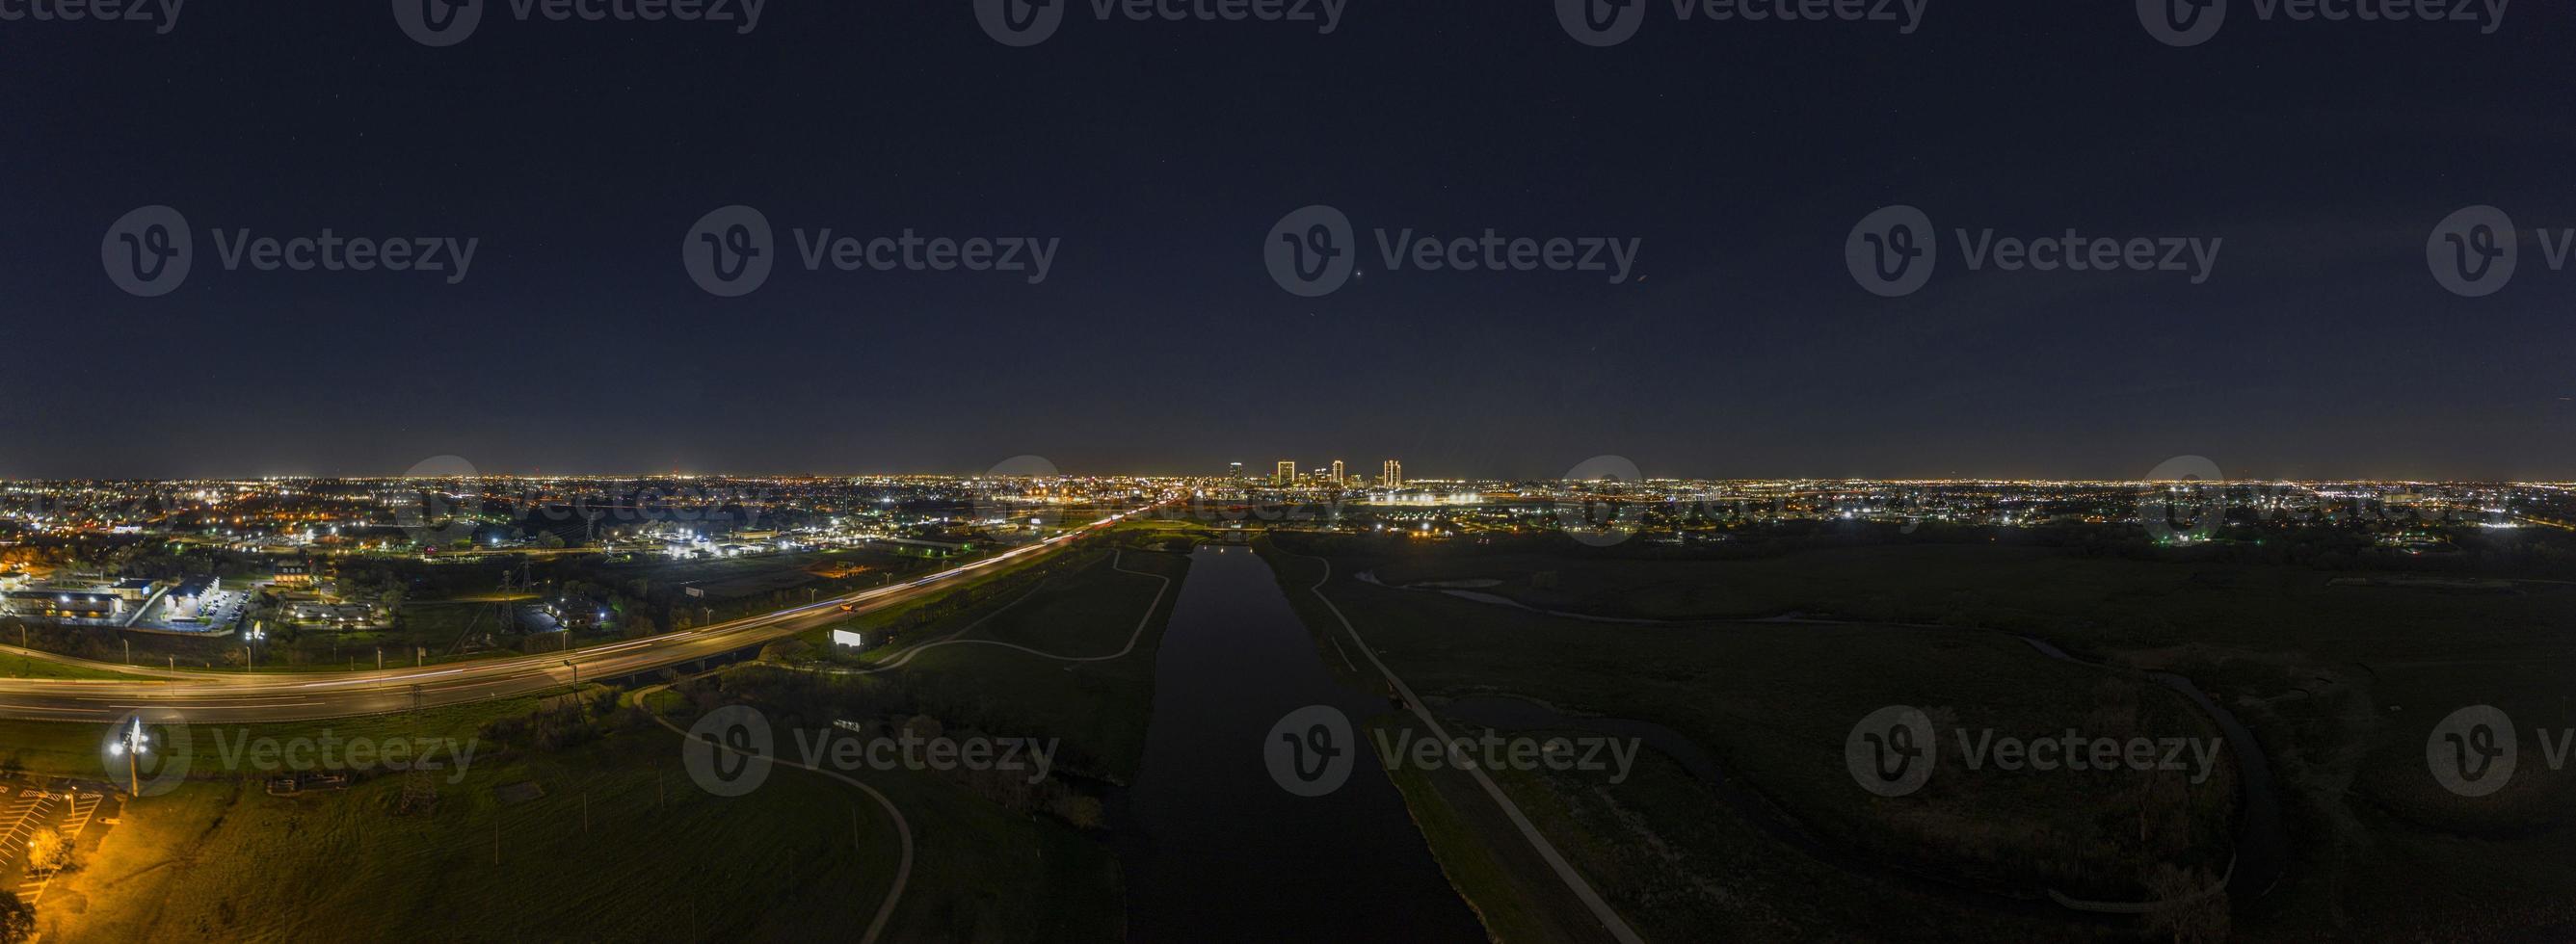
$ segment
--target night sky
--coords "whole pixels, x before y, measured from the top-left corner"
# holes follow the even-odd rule
[[[0,475],[29,477],[396,473],[447,454],[487,471],[974,472],[1027,453],[1074,472],[1196,472],[1402,457],[1412,476],[1553,476],[1597,454],[1626,455],[1652,476],[2139,476],[2176,455],[2208,455],[2233,477],[2568,478],[2576,452],[2576,273],[2551,272],[2531,230],[2576,227],[2576,14],[2539,0],[2513,3],[2493,36],[2470,24],[2263,22],[2244,0],[2214,41],[2180,50],[2151,38],[2127,2],[1933,2],[1913,36],[1888,23],[1681,23],[1657,0],[1635,40],[1607,49],[1576,43],[1544,0],[1352,0],[1331,36],[1308,23],[1101,22],[1075,0],[1059,33],[1029,49],[994,42],[960,2],[771,1],[748,36],[722,24],[518,21],[496,0],[469,40],[439,49],[409,40],[382,2],[194,1],[166,36],[141,23],[0,22],[0,310],[11,369],[0,402]],[[1615,286],[1599,273],[1381,272],[1371,229],[1643,239],[1635,279]],[[795,229],[1061,239],[1045,283],[997,272],[808,272],[793,263]],[[1951,228],[2022,234],[2224,237],[2214,275],[1967,272]],[[416,273],[224,271],[208,229],[309,236],[327,227],[343,235],[478,238],[466,281]],[[1362,229],[1362,275],[1331,296],[1299,299],[1272,282],[1261,253],[1274,222],[1310,203],[1338,206]],[[2426,238],[2447,214],[2474,203],[2503,207],[2526,232],[2516,280],[2489,298],[2454,297],[2427,272]],[[683,237],[704,213],[732,203],[758,206],[778,229],[779,271],[745,298],[701,292],[679,264]],[[1940,269],[1919,294],[1887,300],[1845,271],[1844,241],[1863,216],[1891,203],[1920,206],[1942,231]],[[127,211],[160,203],[185,212],[196,248],[191,276],[166,297],[128,296],[103,271],[101,237]]]

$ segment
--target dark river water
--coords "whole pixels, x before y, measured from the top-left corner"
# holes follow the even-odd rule
[[[1283,716],[1308,705],[1332,705],[1348,713],[1354,724],[1388,709],[1384,698],[1348,689],[1330,676],[1269,568],[1247,548],[1206,548],[1195,553],[1158,656],[1154,710],[1139,774],[1127,795],[1130,827],[1119,851],[1126,872],[1129,938],[1141,942],[1334,941],[1481,942],[1482,927],[1447,882],[1372,751],[1360,749],[1347,783],[1328,795],[1301,799],[1281,787],[1264,762],[1264,741]]]

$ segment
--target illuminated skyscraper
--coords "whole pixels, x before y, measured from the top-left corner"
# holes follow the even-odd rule
[[[1330,465],[1330,481],[1333,486],[1340,487],[1346,483],[1345,466],[1344,462],[1340,460],[1333,460]]]
[[[1273,484],[1279,486],[1287,486],[1295,484],[1297,477],[1297,469],[1294,460],[1282,460],[1277,463],[1275,468]]]
[[[1243,481],[1244,477],[1243,471],[1243,463],[1239,462],[1234,462],[1230,464],[1230,470],[1229,474],[1232,481],[1238,482]]]
[[[1389,488],[1401,488],[1404,483],[1402,467],[1400,460],[1390,459],[1385,461],[1383,465],[1382,482],[1383,486]]]

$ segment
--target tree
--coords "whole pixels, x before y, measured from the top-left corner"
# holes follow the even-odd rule
[[[0,889],[0,944],[21,944],[32,939],[34,935],[36,915],[34,909],[19,899],[11,889]]]
[[[57,829],[44,829],[36,832],[30,837],[28,867],[31,872],[58,872],[68,869],[73,863],[75,849],[72,840]]]

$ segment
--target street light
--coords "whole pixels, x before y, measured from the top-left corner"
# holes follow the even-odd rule
[[[259,628],[258,624],[254,624],[254,628],[245,634],[246,646],[246,659],[245,672],[249,671],[256,661],[255,644],[266,639],[265,629]]]
[[[110,753],[124,755],[129,760],[129,789],[131,797],[139,798],[139,756],[148,752],[148,737],[142,729],[141,720],[137,716],[128,730],[120,734],[119,739],[110,745]]]

